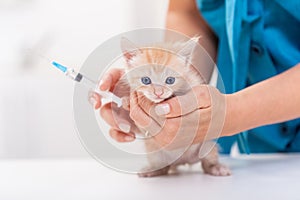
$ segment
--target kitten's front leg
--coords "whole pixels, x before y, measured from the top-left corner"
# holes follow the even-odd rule
[[[220,163],[218,157],[218,149],[216,145],[207,156],[202,159],[201,160],[202,167],[204,172],[205,173],[216,176],[227,176],[231,175],[231,171],[230,170],[227,166]]]

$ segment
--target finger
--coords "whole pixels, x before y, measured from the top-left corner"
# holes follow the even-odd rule
[[[140,126],[143,127],[148,127],[151,122],[151,117],[146,114],[141,108],[138,103],[138,97],[136,93],[135,92],[131,94],[130,99],[130,116],[135,123]]]
[[[99,109],[101,106],[101,99],[100,95],[99,95],[96,93],[92,91],[89,91],[88,95],[88,99],[89,103],[95,108],[93,109],[97,109],[95,110]]]
[[[108,90],[112,91],[116,83],[117,83],[124,73],[124,71],[122,69],[114,68],[112,69],[111,69],[106,73],[104,75],[100,82],[99,86],[100,90],[104,90],[102,91]]]
[[[130,101],[130,116],[133,121],[139,126],[147,130],[153,134],[157,133],[161,128],[146,112],[142,109],[138,103],[138,98],[136,93],[135,92],[131,94]]]
[[[204,85],[200,85],[192,88],[192,90],[186,94],[181,96],[177,96],[161,103],[155,107],[155,110],[158,115],[165,115],[165,117],[169,118],[174,117],[178,117],[192,112],[196,110],[196,109],[209,107],[211,101],[208,86]]]
[[[114,114],[111,105],[111,103],[107,103],[109,104],[105,104],[100,110],[100,114],[101,116],[112,128],[120,130],[127,133],[130,132],[131,128],[131,126],[129,122],[128,122],[124,119],[118,119],[116,114]]]
[[[138,103],[143,111],[149,115],[153,117],[156,117],[157,116],[155,112],[154,111],[154,106],[155,104],[147,98],[141,93],[139,93],[138,91],[137,96]]]
[[[184,116],[185,117],[180,117],[170,118],[166,120],[162,130],[161,131],[161,132],[154,137],[156,139],[157,143],[169,150],[181,148],[183,147],[186,148],[191,145],[194,141],[197,135],[199,127],[203,126],[199,126],[200,118],[200,109],[199,109],[195,111]]]
[[[159,133],[154,136],[154,138],[158,144],[162,147],[165,147],[171,144],[175,137],[177,132],[178,132],[180,124],[180,118],[171,118],[173,119],[168,119]],[[179,119],[179,123],[177,122]]]
[[[130,142],[135,140],[135,135],[131,133],[124,133],[115,129],[110,129],[109,133],[112,138],[118,142]]]
[[[130,109],[130,101],[129,97],[122,97],[122,106],[125,110],[129,111]]]

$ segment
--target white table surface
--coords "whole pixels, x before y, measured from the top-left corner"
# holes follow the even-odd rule
[[[121,173],[108,169],[92,159],[70,159],[60,160],[56,159],[40,160],[4,160],[0,161],[0,200],[7,200],[14,199],[51,200],[58,199],[65,200],[70,199],[75,200],[80,199],[88,200],[93,199],[102,200],[112,199],[133,200],[137,199],[142,200],[172,199],[170,200],[185,199],[189,200],[196,199],[204,200],[225,199],[237,200],[277,199],[286,200],[300,199],[300,154],[293,154],[283,155],[277,154],[275,155],[253,155],[246,157],[231,158],[227,157],[222,158],[223,162],[231,167],[233,175],[229,177],[214,177],[202,174],[199,165],[193,166],[191,170],[188,167],[180,169],[180,174],[166,177],[150,178],[139,178],[134,175]]]

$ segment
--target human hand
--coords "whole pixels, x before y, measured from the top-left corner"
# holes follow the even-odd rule
[[[133,122],[130,118],[128,108],[127,98],[123,98],[123,108],[119,108],[113,103],[107,103],[102,105],[101,101],[102,97],[98,94],[90,91],[89,98],[89,102],[93,105],[96,110],[100,108],[100,115],[111,127],[109,131],[110,136],[114,139],[119,142],[129,142],[135,140],[135,134],[134,134],[137,129]],[[115,68],[108,71],[103,77],[100,82],[99,87],[102,91],[108,90],[115,93],[118,97],[129,96],[129,88],[121,88],[123,89],[118,88],[118,84],[121,78],[124,74],[124,70]]]
[[[191,91],[185,95],[172,98],[157,105],[149,101],[142,95],[137,93],[131,98],[130,105],[130,115],[133,121],[139,126],[149,131],[155,141],[161,146],[166,146],[171,145],[171,148],[185,147],[193,143],[198,143],[217,138],[221,135],[225,119],[226,105],[226,96],[213,87],[208,85],[198,85],[200,86],[193,87]]]

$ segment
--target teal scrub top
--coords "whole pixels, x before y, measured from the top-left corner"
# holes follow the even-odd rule
[[[198,0],[198,6],[201,13],[216,35],[219,39],[218,48],[217,65],[225,87],[226,93],[231,93],[276,75],[294,66],[300,62],[300,0]],[[250,152],[255,153],[278,152],[300,152],[300,118],[287,122],[260,127],[247,131],[246,137]],[[237,136],[219,138],[222,153],[229,153],[232,145],[237,140]],[[244,151],[239,142],[240,151]]]

